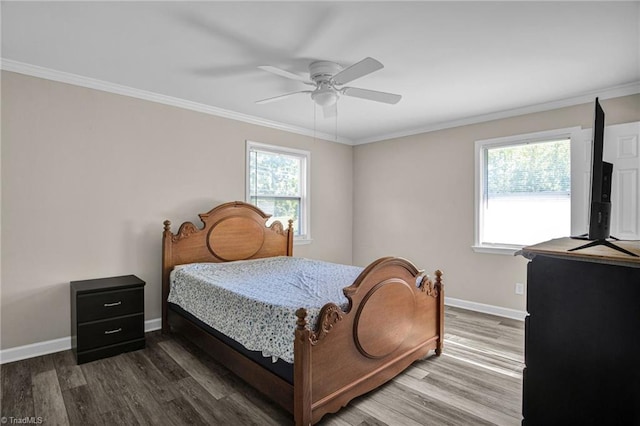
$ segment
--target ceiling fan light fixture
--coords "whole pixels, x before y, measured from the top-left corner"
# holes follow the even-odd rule
[[[338,92],[330,88],[322,88],[313,92],[311,95],[312,100],[318,105],[322,107],[327,107],[333,105],[337,103],[338,97]]]

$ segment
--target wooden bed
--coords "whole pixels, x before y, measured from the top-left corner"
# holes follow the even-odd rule
[[[293,231],[291,221],[286,229],[277,221],[267,228],[266,223],[269,216],[253,205],[237,201],[221,205],[199,216],[204,224],[202,230],[190,222],[183,223],[176,234],[172,233],[170,221],[164,221],[162,276],[162,331],[182,334],[200,346],[229,369],[291,413],[297,425],[315,424],[327,413],[336,412],[353,398],[374,389],[392,378],[433,349],[438,356],[443,349],[444,327],[444,294],[440,271],[435,271],[435,281],[432,281],[407,260],[393,257],[381,258],[369,265],[343,292],[351,304],[346,312],[331,302],[322,308],[317,324],[307,324],[305,308],[298,309],[294,345],[293,384],[285,380],[234,350],[168,303],[171,272],[175,265],[203,262],[223,262],[279,256],[293,256]]]

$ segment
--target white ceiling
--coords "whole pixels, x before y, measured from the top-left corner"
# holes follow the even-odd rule
[[[182,100],[189,107],[308,134],[331,135],[343,142],[356,144],[590,100],[594,96],[638,93],[640,85],[640,2],[268,2],[2,2],[2,69],[37,74],[36,70],[111,90],[128,88],[133,93],[167,102]],[[262,71],[256,67],[268,64],[304,75],[311,60],[329,60],[347,66],[369,56],[379,59],[386,67],[348,85],[401,94],[403,98],[396,106],[344,97],[339,100],[337,119],[325,119],[306,94],[271,103],[257,106],[256,100],[307,88],[303,84]]]

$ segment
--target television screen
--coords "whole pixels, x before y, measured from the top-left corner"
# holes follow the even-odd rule
[[[573,248],[568,251],[579,250],[599,245],[603,245],[632,256],[637,257],[635,254],[606,240],[610,237],[611,207],[611,193],[613,169],[613,164],[603,161],[604,142],[605,114],[597,97],[595,103],[593,135],[591,155],[591,186],[589,216],[589,229],[587,234],[574,238],[590,240],[591,242],[579,247]]]
[[[600,240],[608,238],[610,233],[611,199],[610,201],[611,187],[611,181],[613,165],[603,161],[604,139],[605,114],[597,98],[596,97],[595,104],[591,164],[591,192],[588,240]]]

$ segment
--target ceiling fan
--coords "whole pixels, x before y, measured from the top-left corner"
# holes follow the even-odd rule
[[[311,90],[302,90],[256,101],[257,105],[280,100],[302,93],[308,93],[316,104],[323,107],[325,117],[334,116],[336,112],[336,103],[341,95],[355,97],[394,105],[400,101],[401,95],[378,91],[344,86],[345,84],[383,68],[382,63],[372,58],[368,57],[344,69],[336,63],[328,61],[315,61],[309,64],[309,79],[296,74],[273,66],[258,66],[263,70],[287,78],[295,80],[315,88]]]

